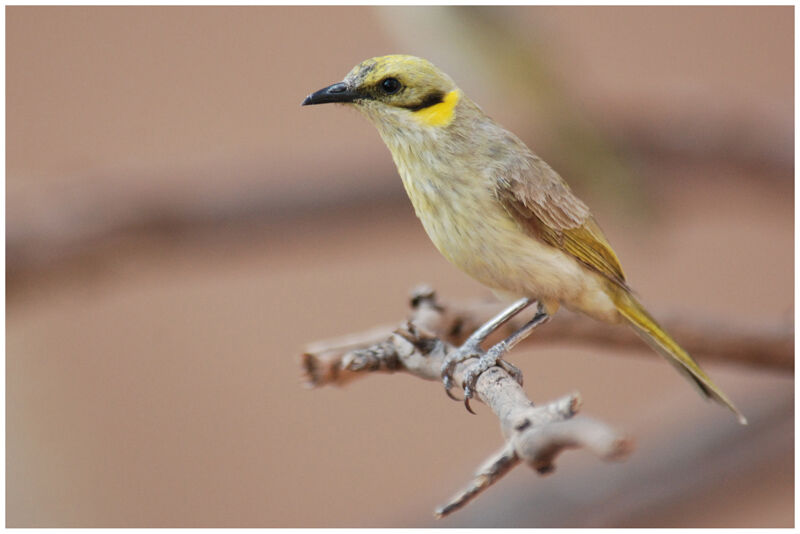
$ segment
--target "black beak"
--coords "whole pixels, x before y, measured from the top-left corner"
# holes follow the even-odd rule
[[[335,102],[342,103],[352,102],[355,100],[363,97],[354,91],[350,90],[346,83],[340,82],[327,87],[308,95],[302,102],[301,106],[329,103]]]

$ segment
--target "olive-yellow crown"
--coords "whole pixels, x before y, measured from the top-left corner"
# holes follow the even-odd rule
[[[387,55],[366,60],[352,69],[344,79],[345,83],[375,100],[390,106],[416,111],[442,102],[447,94],[455,88],[454,82],[444,73],[427,60],[409,55]]]

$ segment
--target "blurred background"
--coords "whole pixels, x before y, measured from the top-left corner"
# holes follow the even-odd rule
[[[301,7],[294,8],[6,7],[6,342],[6,513],[8,527],[153,526],[343,527],[348,526],[602,526],[791,527],[794,519],[794,373],[709,362],[708,371],[751,421],[741,428],[730,414],[704,401],[647,347],[624,354],[571,342],[521,347],[512,360],[526,372],[526,391],[539,403],[578,389],[587,412],[633,435],[638,449],[624,464],[603,464],[582,451],[564,454],[554,475],[542,478],[521,467],[451,518],[436,523],[431,511],[467,482],[472,472],[502,442],[496,419],[481,405],[476,418],[444,396],[441,385],[399,375],[370,376],[343,388],[303,389],[298,357],[306,343],[404,319],[409,289],[427,281],[446,299],[490,296],[439,256],[415,218],[387,150],[372,127],[354,111],[341,106],[299,107],[306,94],[340,79],[366,57],[405,52],[428,58],[452,76],[465,92],[554,166],[593,209],[626,267],[627,276],[648,307],[741,325],[793,327],[794,7],[509,8]]]

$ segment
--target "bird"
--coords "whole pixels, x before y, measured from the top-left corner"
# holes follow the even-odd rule
[[[473,332],[461,346],[447,354],[441,372],[446,392],[452,397],[453,374],[457,364],[472,358],[479,358],[466,367],[462,384],[467,410],[479,375],[497,364],[521,382],[522,372],[504,359],[509,350],[554,315],[561,306],[609,324],[628,323],[643,340],[687,378],[703,396],[730,409],[744,425],[747,419],[680,345],[655,320],[633,294],[617,256],[587,205],[573,193],[566,181],[519,138],[492,119],[456,85],[450,77],[425,58],[396,54],[366,59],[351,69],[343,80],[311,93],[302,101],[302,106],[337,103],[354,107],[374,125],[391,154],[411,203],[431,241],[446,259],[495,293],[500,299],[514,303]],[[535,316],[516,331],[485,351],[480,344],[504,323],[535,303]]]

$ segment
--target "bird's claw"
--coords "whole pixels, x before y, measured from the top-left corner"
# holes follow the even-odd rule
[[[451,377],[444,377],[443,381],[446,393],[449,398],[455,401],[460,401],[462,400],[455,396],[452,392],[453,385]]]
[[[473,411],[470,405],[470,398],[472,397],[466,397],[466,389],[465,392],[465,397],[464,402],[466,410],[472,414],[476,416],[476,412]],[[471,391],[470,394],[471,396]]]
[[[498,344],[487,352],[481,355],[480,359],[466,369],[463,383],[465,408],[471,413],[475,413],[470,406],[469,401],[473,397],[477,381],[483,373],[495,365],[501,367],[522,386],[523,378],[521,370],[512,364],[502,359],[505,350],[503,344]]]
[[[446,393],[452,400],[460,400],[451,391],[454,386],[453,375],[457,364],[473,357],[479,357],[478,361],[468,366],[465,371],[463,384],[464,394],[464,403],[467,410],[471,413],[475,414],[470,405],[470,399],[474,397],[476,383],[481,374],[490,368],[496,365],[501,367],[522,386],[522,372],[515,366],[502,359],[507,347],[502,341],[487,351],[483,351],[477,342],[469,340],[460,347],[446,356],[442,365],[441,376]]]
[[[450,390],[454,387],[453,374],[457,364],[475,356],[482,356],[484,352],[477,343],[473,343],[468,340],[461,347],[447,355],[442,365],[441,372],[441,376],[447,395],[454,400],[460,400],[453,396]]]

